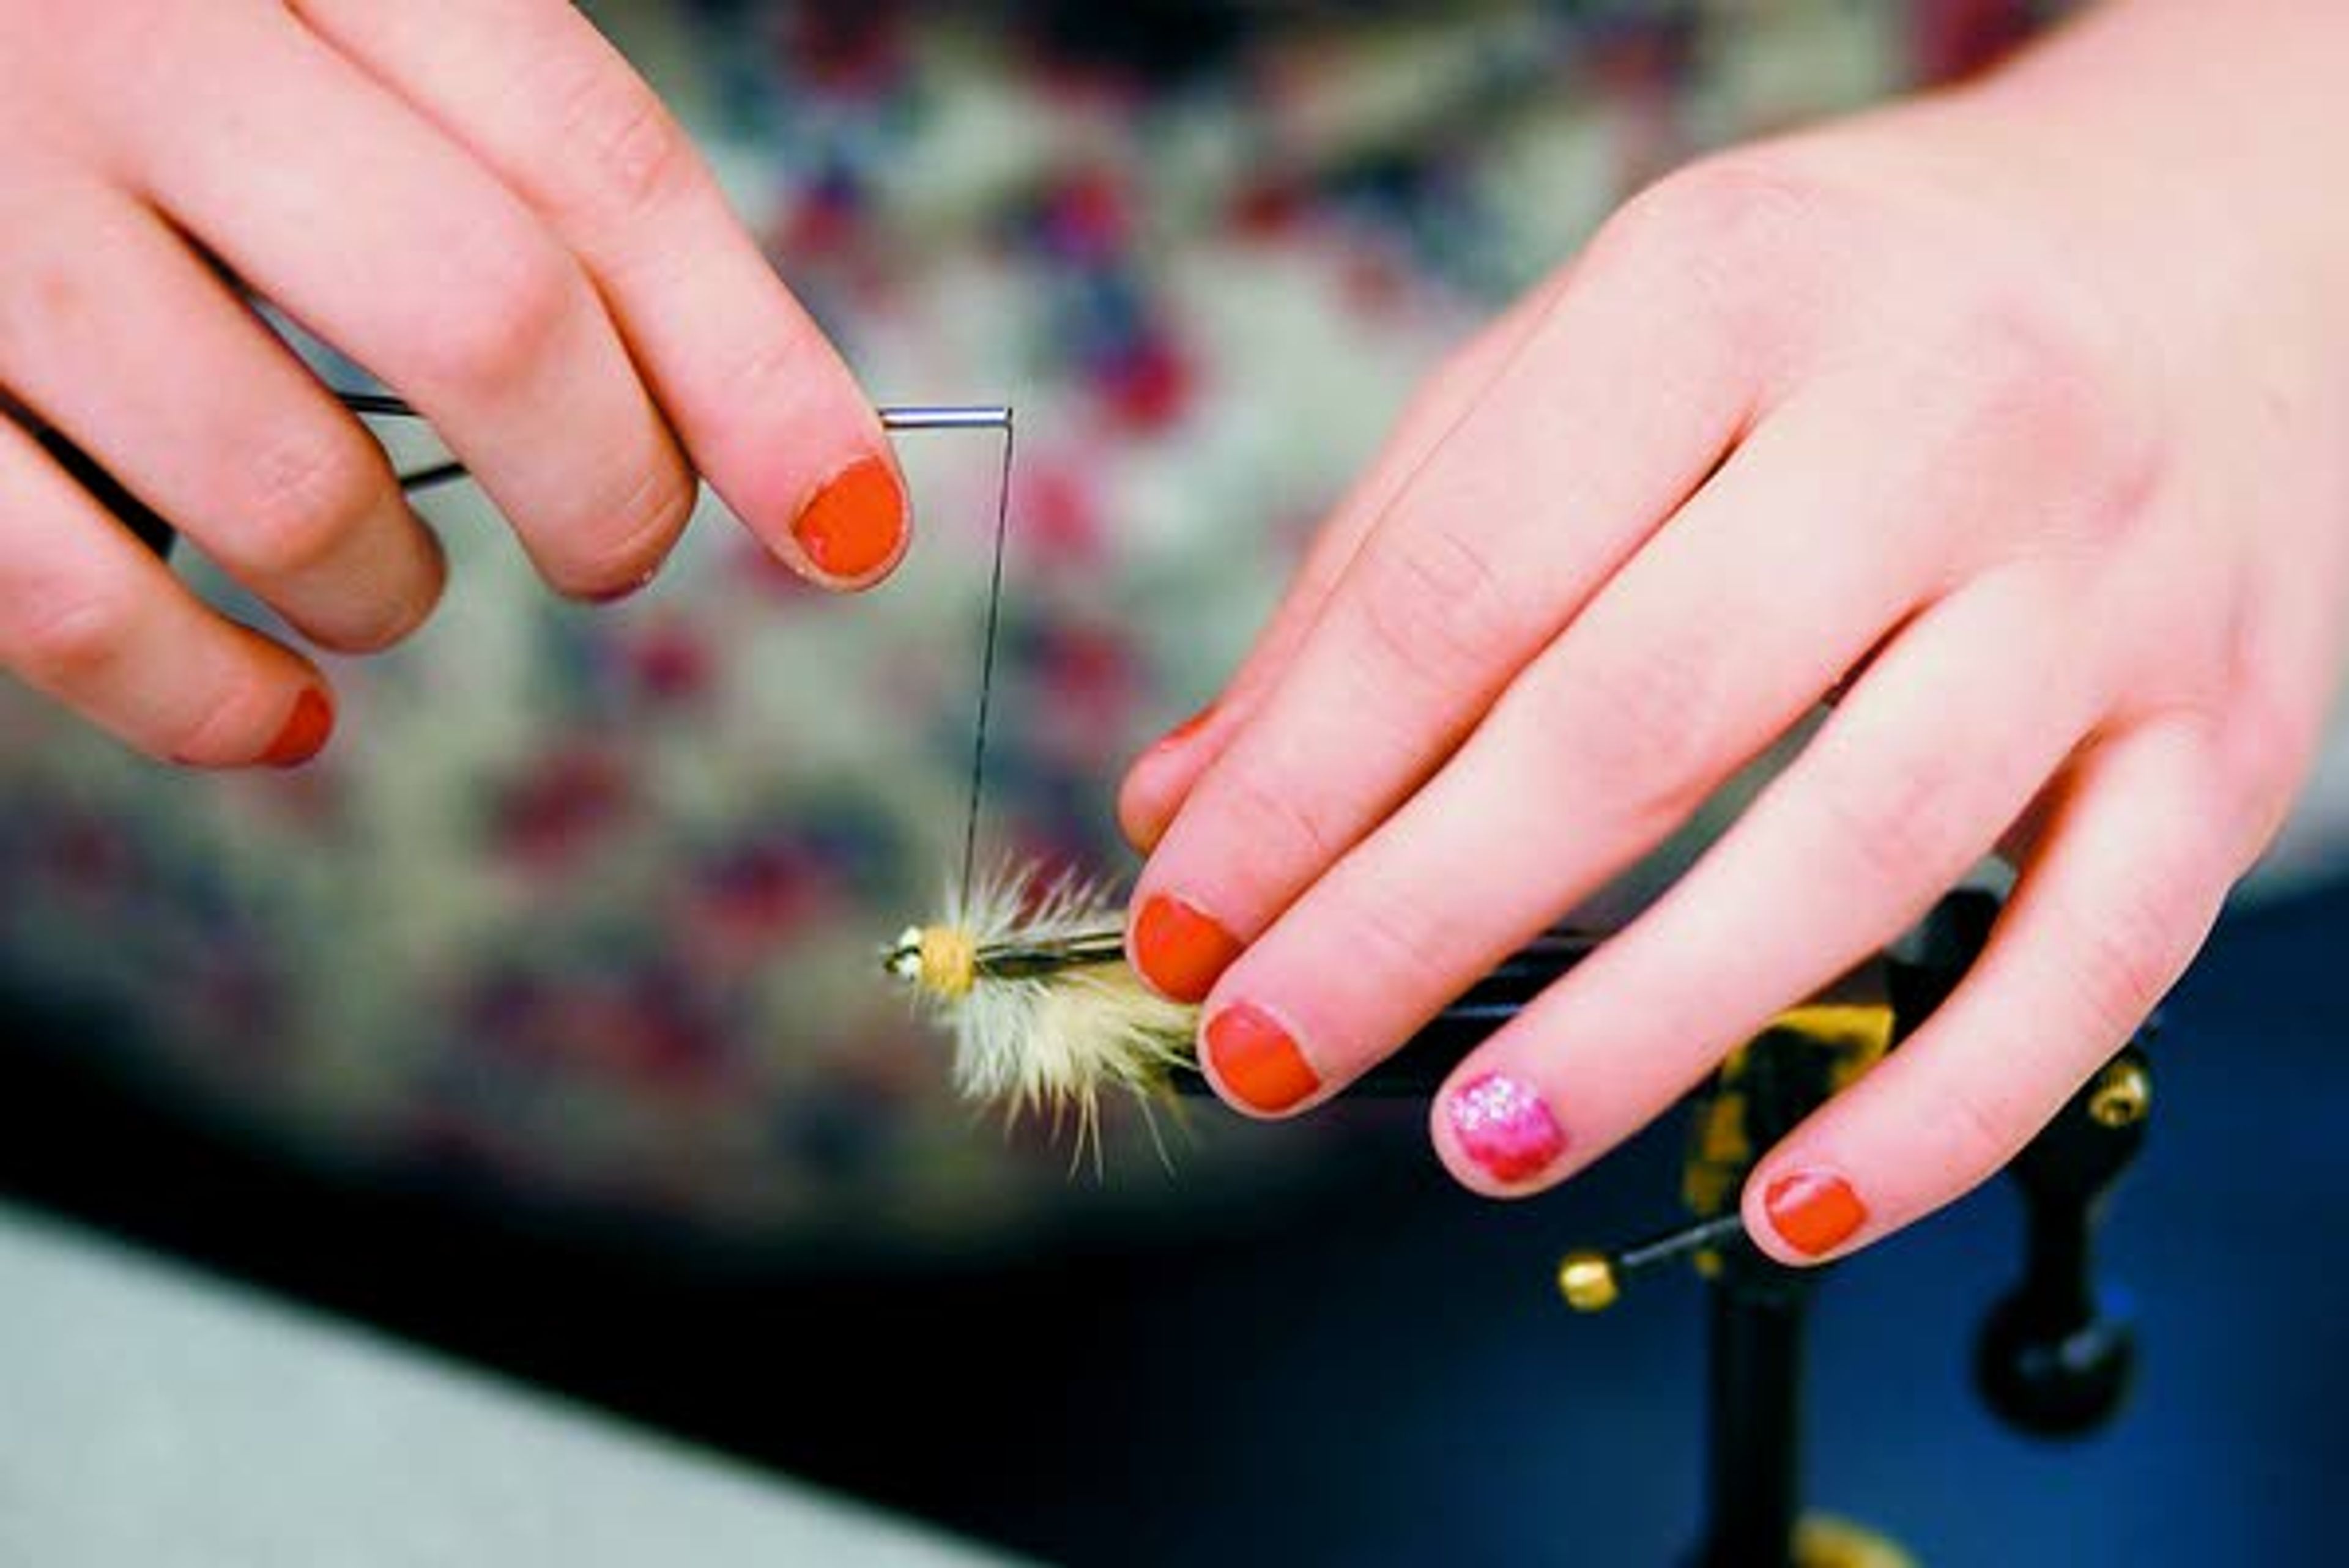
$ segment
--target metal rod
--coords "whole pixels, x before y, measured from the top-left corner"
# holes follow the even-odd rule
[[[1635,1274],[1687,1254],[1742,1241],[1744,1235],[1741,1213],[1733,1211],[1623,1250],[1613,1261],[1619,1274]]]
[[[1011,425],[1014,412],[1009,405],[884,405],[875,409],[885,430],[1004,429]]]
[[[1011,424],[1014,411],[1007,405],[911,404],[881,406],[875,410],[884,428],[892,430],[1002,429]],[[375,392],[340,391],[336,395],[349,410],[365,416],[411,418],[421,418],[414,407],[397,396]]]

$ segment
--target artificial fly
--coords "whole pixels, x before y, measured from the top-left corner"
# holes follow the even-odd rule
[[[1123,1091],[1134,1096],[1156,1140],[1152,1105],[1170,1102],[1173,1075],[1194,1065],[1198,1008],[1168,1001],[1149,988],[1124,961],[1124,908],[1099,882],[1010,867],[982,874],[977,864],[978,833],[1004,581],[1015,433],[1009,406],[935,411],[907,428],[995,429],[1001,435],[1000,467],[984,624],[959,883],[940,923],[907,928],[884,955],[886,971],[913,985],[926,1009],[955,1037],[954,1083],[968,1099],[1003,1106],[1010,1119],[1030,1111],[1045,1114],[1056,1128],[1073,1120],[1078,1160],[1090,1145],[1099,1163],[1104,1093]]]
[[[906,928],[885,955],[885,970],[914,986],[926,1011],[953,1034],[955,1085],[968,1099],[1004,1106],[1008,1113],[1043,1112],[1057,1125],[1073,1119],[1079,1154],[1091,1143],[1098,1155],[1101,1107],[1105,1093],[1129,1092],[1145,1108],[1166,1101],[1174,1074],[1193,1068],[1198,1008],[1165,1000],[1146,985],[1125,962],[1123,906],[1102,884],[1068,874],[1048,878],[1031,870],[1009,870],[981,876],[955,900],[940,923]]]
[[[1098,1163],[1103,1091],[1130,1091],[1144,1109],[1166,1099],[1173,1073],[1192,1064],[1198,1009],[1165,1000],[1145,985],[1124,961],[1123,905],[1100,883],[1068,874],[1047,878],[1031,868],[979,872],[976,853],[1009,531],[1015,428],[1009,406],[933,421],[926,428],[995,428],[1001,434],[1000,468],[983,633],[960,880],[940,923],[907,928],[884,956],[886,971],[913,985],[928,1012],[950,1029],[956,1043],[954,1081],[966,1099],[1001,1106],[1012,1119],[1026,1111],[1046,1113],[1056,1127],[1074,1119],[1077,1159],[1090,1144]]]

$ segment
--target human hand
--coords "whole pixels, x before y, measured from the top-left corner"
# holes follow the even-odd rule
[[[1330,525],[1259,644],[1219,701],[1136,763],[1120,802],[1129,835],[1153,852],[1135,892],[1132,956],[1166,994],[1205,1001],[1202,1057],[1224,1097],[1260,1115],[1293,1113],[1339,1091],[1495,965],[1661,841],[1720,784],[1832,692],[1837,705],[1802,753],[1681,883],[1484,1044],[1438,1095],[1431,1122],[1441,1158],[1471,1188],[1510,1196],[1552,1186],[1659,1114],[1774,1016],[1896,936],[2003,838],[2020,860],[2020,881],[1987,951],[1961,989],[1901,1050],[1760,1160],[1743,1200],[1748,1232],[1783,1262],[1838,1256],[1951,1200],[2003,1163],[2123,1042],[2183,968],[2303,776],[2341,662],[2349,560],[2349,240],[2307,197],[2304,162],[2340,133],[2292,60],[2262,56],[2279,139],[2183,119],[2161,71],[2223,49],[2192,6],[2158,0],[2113,13],[1982,88],[1711,160],[1638,198],[1576,262],[1440,373]]]
[[[432,420],[559,591],[585,599],[617,597],[648,580],[685,524],[702,473],[767,546],[822,583],[860,587],[887,572],[905,545],[904,488],[875,417],[829,345],[773,275],[687,140],[642,82],[565,0],[225,0],[196,6],[142,0],[0,0],[0,665],[150,754],[205,766],[300,762],[326,743],[334,709],[326,676],[304,655],[208,609],[56,465],[16,416],[62,434],[322,647],[356,652],[388,646],[428,616],[445,573],[438,544],[406,504],[380,449],[260,322],[214,263],[366,366]]]

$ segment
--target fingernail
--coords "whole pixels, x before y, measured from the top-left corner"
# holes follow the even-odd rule
[[[810,562],[825,576],[849,581],[864,579],[887,562],[897,550],[905,530],[905,500],[894,469],[876,457],[858,459],[833,477],[807,501],[792,525],[792,533]]]
[[[1173,748],[1187,742],[1206,727],[1214,715],[1215,707],[1211,703],[1165,733],[1155,744],[1154,749]]]
[[[1764,1207],[1773,1226],[1788,1245],[1807,1256],[1822,1256],[1847,1239],[1865,1222],[1868,1212],[1850,1185],[1843,1178],[1825,1171],[1804,1170],[1787,1175],[1772,1183],[1764,1194]]]
[[[334,712],[325,695],[315,686],[303,691],[278,736],[259,759],[266,765],[282,769],[296,767],[313,758],[324,747],[333,728]]]
[[[1446,1105],[1447,1116],[1464,1150],[1500,1181],[1516,1182],[1534,1177],[1556,1161],[1567,1148],[1567,1136],[1545,1101],[1528,1086],[1506,1075],[1489,1074],[1472,1080],[1454,1092]]]
[[[1134,923],[1132,939],[1135,965],[1145,980],[1163,995],[1177,1002],[1195,1003],[1204,999],[1218,976],[1240,952],[1240,944],[1221,924],[1184,901],[1164,893],[1147,900]]]
[[[1207,1023],[1205,1032],[1207,1055],[1222,1085],[1251,1109],[1267,1113],[1281,1112],[1301,1102],[1319,1088],[1319,1081],[1286,1030],[1266,1012],[1244,1001],[1221,1010]]]

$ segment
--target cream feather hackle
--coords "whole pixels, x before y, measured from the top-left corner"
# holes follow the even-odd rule
[[[951,1030],[956,1044],[955,1079],[964,1096],[1018,1113],[1033,1110],[1076,1121],[1079,1144],[1096,1142],[1103,1091],[1123,1089],[1149,1103],[1164,1094],[1170,1073],[1193,1064],[1198,1009],[1165,1000],[1146,986],[1122,959],[1081,964],[1034,975],[989,973],[989,954],[1059,950],[1123,930],[1124,907],[1100,883],[1068,875],[1046,878],[1032,868],[1010,867],[983,876],[938,923],[907,929],[891,953],[889,969],[913,984],[927,1012]]]

